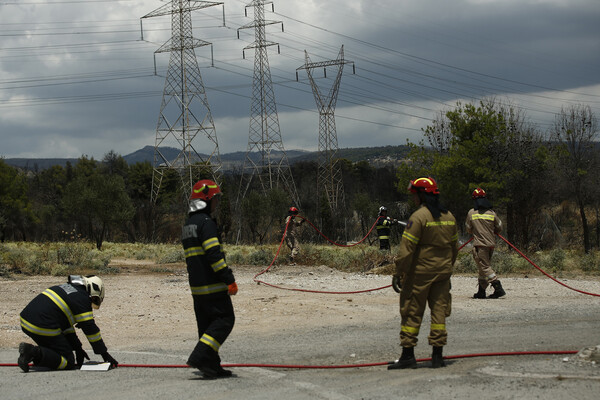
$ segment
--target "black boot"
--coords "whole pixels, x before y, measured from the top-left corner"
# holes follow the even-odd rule
[[[436,346],[433,347],[432,358],[432,368],[437,368],[444,367],[446,366],[443,357],[442,353],[443,351],[443,347],[441,346],[438,347]]]
[[[413,369],[417,368],[417,363],[414,354],[414,347],[403,347],[403,350],[400,359],[395,361],[393,364],[388,365],[388,370],[395,369],[409,369],[407,368]]]
[[[40,353],[39,347],[33,345],[28,343],[22,342],[19,346],[19,353],[18,364],[21,369],[25,372],[29,372],[29,363],[33,361],[34,359],[39,357]]]
[[[501,282],[498,280],[495,281],[490,284],[494,287],[494,292],[487,298],[491,298],[494,299],[499,298],[503,296],[505,296],[506,293],[502,287]]]
[[[477,287],[479,287],[478,292],[473,295],[473,298],[478,299],[485,299],[486,297],[486,289],[480,285]]]

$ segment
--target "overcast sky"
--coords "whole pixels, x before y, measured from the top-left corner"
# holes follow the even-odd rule
[[[600,119],[600,0],[293,0],[274,0],[275,13],[266,7],[265,19],[283,22],[266,27],[267,39],[280,44],[280,54],[275,46],[269,48],[269,59],[284,149],[317,150],[319,116],[305,70],[296,82],[296,69],[304,64],[305,49],[313,62],[335,60],[343,44],[346,60],[355,62],[356,74],[348,64],[344,70],[335,113],[339,148],[396,145],[420,141],[423,129],[442,111],[451,110],[459,102],[475,102],[491,96],[518,106],[541,131],[548,130],[560,108],[579,103],[589,105]],[[59,158],[87,156],[101,159],[110,149],[124,156],[145,146],[154,146],[159,111],[169,58],[168,53],[153,54],[171,35],[169,16],[144,19],[141,39],[140,18],[167,3],[157,0],[0,0],[0,157]],[[231,0],[224,2],[226,27],[221,27],[223,8],[218,6],[193,13],[194,37],[213,44],[214,67],[209,46],[195,49],[216,129],[221,154],[247,150],[254,50],[247,50],[243,59],[241,50],[255,40],[253,29],[236,30],[252,21],[252,9],[245,17],[244,10],[249,1]],[[313,71],[327,94],[334,75],[333,69],[324,79],[319,71]]]

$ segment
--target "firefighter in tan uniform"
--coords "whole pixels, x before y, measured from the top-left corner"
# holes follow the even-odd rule
[[[442,352],[447,340],[447,334],[445,321],[451,311],[450,279],[458,251],[457,241],[458,235],[455,217],[439,201],[439,192],[436,182],[431,178],[420,178],[409,182],[408,190],[413,194],[413,199],[419,207],[409,218],[401,240],[399,254],[396,260],[396,273],[393,279],[393,286],[400,294],[401,329],[400,336],[402,351],[400,359],[388,366],[388,369],[417,368],[414,353],[423,316],[427,303],[431,311],[431,320],[430,333],[428,337],[429,343],[433,347],[432,360],[432,368],[445,367]]]
[[[486,299],[486,288],[491,284],[495,291],[487,298],[499,298],[506,294],[495,272],[491,267],[491,261],[496,241],[496,234],[500,233],[502,229],[502,224],[500,219],[493,210],[484,190],[480,188],[476,188],[472,193],[472,197],[475,203],[473,208],[469,210],[466,221],[466,226],[467,232],[473,235],[473,257],[478,267],[479,274],[478,279],[478,292],[473,297],[477,299]]]
[[[288,211],[288,216],[285,221],[285,227],[287,227],[287,231],[285,231],[285,238],[286,244],[291,251],[290,258],[290,264],[295,265],[294,261],[300,250],[299,246],[299,242],[296,236],[296,228],[301,226],[305,220],[303,219],[296,219],[295,217],[299,214],[299,210],[295,207],[291,206]]]

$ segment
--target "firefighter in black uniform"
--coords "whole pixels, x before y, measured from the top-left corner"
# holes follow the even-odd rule
[[[400,223],[395,219],[393,219],[387,216],[387,209],[384,205],[379,208],[379,217],[377,221],[376,228],[377,233],[380,245],[380,250],[391,250],[389,241],[391,232],[391,226]]]
[[[233,376],[231,371],[223,369],[218,351],[233,329],[235,318],[233,306],[230,295],[235,295],[238,290],[232,270],[228,267],[221,246],[217,225],[211,216],[215,214],[221,193],[219,186],[211,180],[200,180],[194,185],[190,199],[189,215],[182,231],[182,242],[185,253],[189,282],[192,294],[199,336],[199,340],[186,364],[200,370],[206,378],[210,379]]]
[[[28,372],[30,361],[34,365],[56,370],[73,369],[82,365],[84,360],[89,358],[75,332],[75,326],[84,332],[95,354],[100,354],[105,362],[109,362],[113,368],[119,364],[108,352],[101,335],[100,330],[94,320],[92,308],[98,309],[103,301],[105,290],[102,280],[98,277],[93,275],[89,276],[70,275],[67,283],[51,287],[47,289],[33,299],[23,310],[20,315],[20,323],[23,331],[35,341],[38,346],[23,342],[19,346],[19,352],[18,365],[24,372]]]

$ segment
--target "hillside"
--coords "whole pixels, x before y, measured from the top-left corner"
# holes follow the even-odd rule
[[[380,167],[386,165],[396,165],[404,159],[408,151],[408,146],[400,146],[369,147],[357,148],[344,148],[338,150],[338,158],[346,159],[352,162],[366,161],[375,166]],[[8,158],[3,160],[7,165],[29,170],[43,170],[55,165],[66,167],[67,163],[76,164],[79,159],[73,158]],[[140,162],[153,162],[154,156],[154,146],[147,146],[134,152],[123,156],[126,162],[130,165]],[[220,155],[224,170],[231,170],[242,165],[246,157],[246,152],[238,151],[239,152],[225,153]],[[290,163],[316,161],[319,153],[302,150],[287,150],[286,154]],[[174,159],[179,153],[178,149],[167,147],[161,147],[161,152],[167,159]],[[249,155],[253,160],[258,162],[260,158],[260,153],[254,152]],[[279,154],[275,150],[272,154]],[[204,158],[206,155],[201,154]]]

